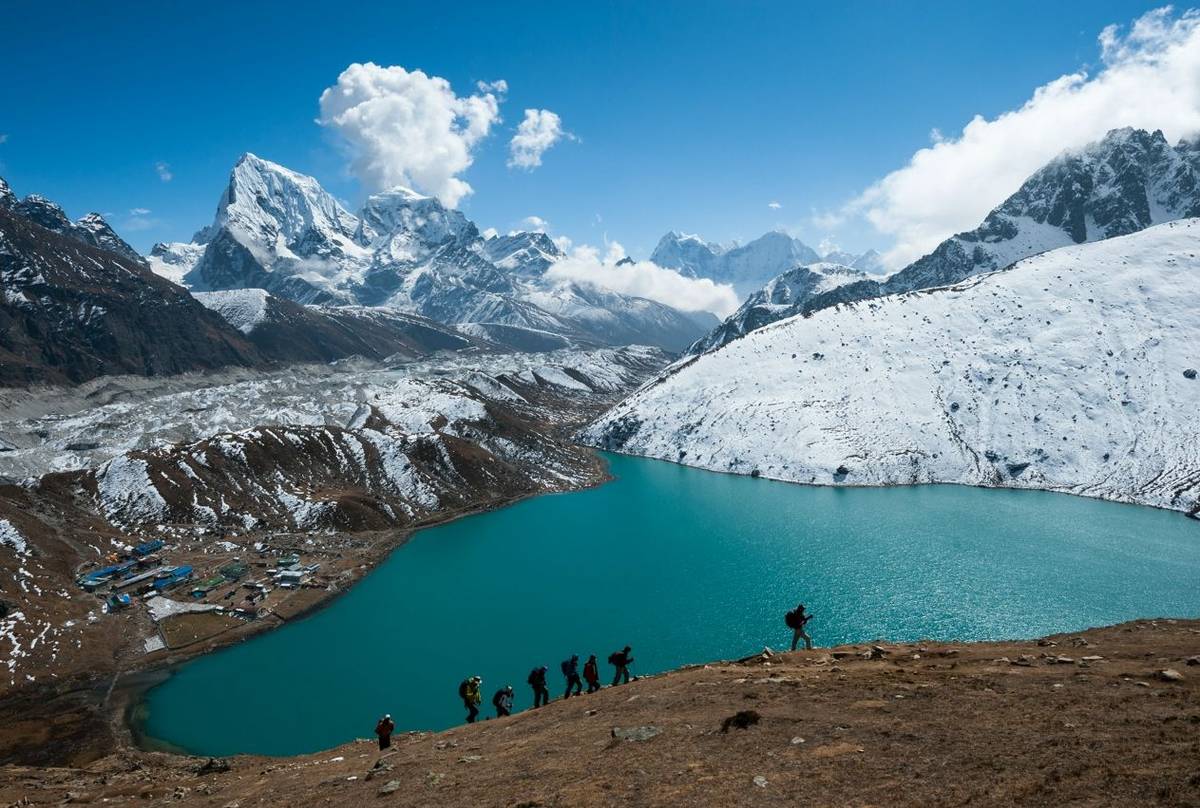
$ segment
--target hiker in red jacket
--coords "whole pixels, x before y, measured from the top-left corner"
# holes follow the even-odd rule
[[[375,730],[379,740],[379,749],[384,750],[390,747],[391,743],[391,736],[395,729],[395,725],[391,718],[390,714],[385,714],[377,723]]]
[[[596,657],[593,653],[589,657],[583,668],[583,677],[587,684],[587,693],[594,693],[600,689],[598,665]]]

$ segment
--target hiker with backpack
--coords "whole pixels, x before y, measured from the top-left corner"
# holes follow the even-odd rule
[[[593,653],[584,665],[583,672],[583,677],[587,684],[587,693],[594,693],[600,689],[598,665],[596,657]]]
[[[496,717],[498,718],[511,715],[514,691],[511,685],[508,685],[498,691],[493,695],[492,703],[496,711]]]
[[[391,718],[390,714],[385,714],[377,723],[375,729],[375,733],[378,737],[379,747],[381,751],[390,747],[391,743],[391,736],[395,729],[395,725]]]
[[[619,685],[623,681],[627,684],[630,680],[630,676],[629,667],[634,661],[631,655],[631,646],[626,645],[621,651],[613,652],[608,658],[609,663],[615,667],[615,673],[613,681],[613,686]]]
[[[478,676],[472,676],[460,683],[459,694],[468,712],[467,723],[474,723],[479,713],[479,706],[482,700],[480,688],[482,683],[482,678]]]
[[[566,690],[564,695],[564,699],[571,697],[573,694],[577,696],[582,694],[583,685],[578,670],[578,663],[579,659],[578,655],[572,655],[569,660],[564,660],[561,664],[561,669],[566,681]]]
[[[805,628],[812,615],[805,612],[805,606],[802,602],[795,610],[788,611],[785,615],[785,624],[794,631],[791,650],[795,651],[800,640],[804,640],[805,650],[813,650],[812,639]]]
[[[541,666],[533,669],[529,675],[527,680],[533,691],[534,697],[534,709],[549,703],[550,698],[546,680],[546,674],[549,668],[545,666]]]

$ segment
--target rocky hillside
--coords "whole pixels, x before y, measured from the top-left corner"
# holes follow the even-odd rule
[[[977,229],[948,238],[932,252],[884,280],[862,279],[797,298],[791,305],[759,309],[751,319],[740,311],[693,346],[692,351],[711,349],[769,322],[849,302],[951,284],[978,274],[1004,268],[1017,261],[1056,248],[1130,234],[1150,226],[1177,219],[1200,216],[1200,139],[1184,140],[1172,147],[1161,133],[1122,128],[1111,132],[1102,140],[1076,152],[1064,153],[1029,178],[1016,193],[993,211]]]
[[[584,433],[596,446],[718,470],[817,484],[878,485],[942,482],[1049,489],[1200,513],[1200,442],[1191,421],[1200,403],[1200,219],[1187,219],[1104,241],[1053,250],[999,271],[931,291],[890,296],[783,320],[679,365],[612,410]]]
[[[313,179],[248,153],[239,160],[220,199],[214,223],[197,233],[192,244],[157,245],[151,266],[198,292],[258,288],[302,304],[352,305],[388,308],[453,325],[472,324],[489,332],[494,339],[507,332],[515,343],[544,345],[541,335],[550,334],[574,346],[648,344],[679,351],[714,324],[712,318],[698,318],[656,302],[547,278],[546,269],[565,255],[545,234],[519,232],[487,239],[460,211],[444,207],[438,200],[401,187],[370,196],[356,215],[347,211]]]
[[[98,217],[70,223],[57,207],[38,198],[0,207],[0,386],[40,383],[78,382],[104,374],[123,373],[146,375],[170,374],[229,366],[255,366],[264,361],[254,346],[216,314],[203,307],[184,290],[153,274],[142,261],[123,254],[122,244]]]
[[[241,757],[213,760],[121,749],[70,768],[0,767],[0,800],[16,805],[162,803],[208,806],[377,805],[552,806],[966,805],[1190,805],[1200,800],[1200,779],[1196,775],[1196,727],[1200,720],[1200,622],[1158,619],[1036,640],[997,643],[851,646],[780,655],[764,653],[739,661],[712,661],[517,714],[439,733],[399,734],[385,755],[369,739],[297,758]]]

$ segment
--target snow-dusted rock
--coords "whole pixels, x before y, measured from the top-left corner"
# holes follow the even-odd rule
[[[874,485],[943,482],[1050,489],[1194,512],[1200,509],[1200,439],[1193,423],[1200,408],[1200,385],[1183,374],[1200,352],[1200,219],[1185,219],[1106,241],[1058,249],[947,288],[886,297],[785,319],[677,366],[619,405],[586,430],[583,437],[598,446],[713,469],[808,483]]]

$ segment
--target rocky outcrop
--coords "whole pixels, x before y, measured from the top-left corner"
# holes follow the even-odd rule
[[[0,385],[21,385],[44,382],[77,382],[104,374],[121,373],[155,375],[216,368],[232,365],[253,366],[264,361],[255,348],[216,314],[204,308],[184,290],[151,273],[142,262],[87,242],[63,224],[66,220],[57,207],[36,199],[33,205],[21,203],[0,212],[0,380]],[[97,227],[89,232],[99,242],[106,241],[105,229]]]

